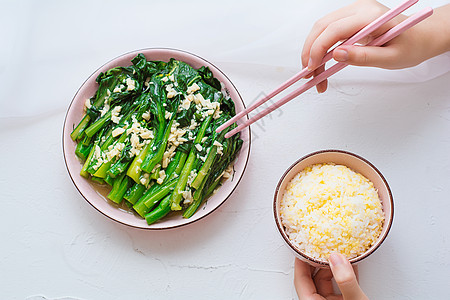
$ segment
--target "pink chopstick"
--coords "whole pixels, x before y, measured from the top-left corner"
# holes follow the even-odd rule
[[[417,0],[407,0],[398,6],[390,10],[359,31],[354,35],[342,43],[341,45],[352,45],[371,33],[402,12],[419,1]],[[238,113],[234,117],[218,127],[217,132],[219,132],[228,127],[235,122],[272,98],[299,80],[305,77],[315,70],[309,70],[305,68],[282,84],[276,89],[246,109]],[[328,52],[324,57],[321,63],[323,65],[332,58],[333,49]]]
[[[295,91],[273,104],[268,108],[257,114],[255,116],[236,127],[225,135],[226,138],[230,137],[275,110],[312,87],[346,67],[348,65],[344,63],[337,63],[307,82]],[[368,46],[380,46],[389,41],[433,14],[433,9],[429,7],[419,12],[392,28],[382,35],[368,44]]]

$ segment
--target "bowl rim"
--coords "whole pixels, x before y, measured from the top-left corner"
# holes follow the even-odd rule
[[[136,54],[151,50],[167,50],[186,54],[195,57],[200,60],[203,61],[212,66],[227,79],[237,94],[244,109],[247,108],[239,91],[227,75],[219,68],[214,64],[202,57],[188,51],[175,48],[165,47],[150,47],[148,48],[142,48],[126,52],[115,57],[102,64],[89,75],[78,88],[69,104],[65,114],[62,133],[62,151],[65,165],[70,178],[73,184],[85,201],[107,218],[125,226],[138,229],[156,231],[172,229],[183,227],[204,219],[215,211],[227,201],[235,191],[243,177],[247,168],[250,156],[251,148],[251,134],[250,125],[248,128],[248,142],[246,157],[241,176],[237,180],[234,186],[226,197],[215,207],[210,211],[199,218],[193,219],[189,222],[171,226],[151,227],[143,227],[130,224],[119,220],[111,216],[94,205],[77,185],[71,173],[66,155],[65,142],[66,137],[65,134],[69,112],[77,96],[88,80],[101,69],[112,62],[135,52]],[[248,115],[244,117],[248,119]],[[240,155],[236,158],[237,160]]]
[[[327,149],[323,150],[319,150],[305,155],[290,165],[281,177],[276,187],[274,195],[273,206],[274,219],[278,230],[281,236],[290,249],[300,256],[311,263],[325,267],[329,266],[328,262],[319,260],[309,256],[297,249],[289,239],[286,234],[281,222],[277,207],[277,200],[281,185],[289,172],[298,164],[309,157],[325,153],[338,153],[348,155],[361,161],[371,167],[380,177],[387,190],[389,196],[388,198],[391,211],[387,225],[383,235],[379,237],[374,245],[363,253],[363,254],[349,260],[351,264],[356,264],[373,253],[379,248],[386,238],[392,226],[394,215],[394,207],[393,196],[389,184],[381,172],[369,161],[363,157],[354,153],[345,150],[331,149]]]

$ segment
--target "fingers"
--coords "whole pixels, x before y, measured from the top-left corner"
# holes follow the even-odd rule
[[[399,54],[396,47],[388,47],[355,46],[347,45],[343,45],[345,46],[340,46],[333,50],[333,57],[336,61],[340,62],[344,62],[351,65],[360,66],[370,66],[388,69],[393,69],[398,68],[399,59]]]
[[[358,1],[350,5],[332,13],[321,19],[316,23],[305,41],[302,53],[302,63],[303,67],[308,67],[308,69],[315,70],[321,63],[327,51],[339,42],[346,40],[388,10],[387,7],[375,1]],[[383,33],[406,17],[401,15],[388,22],[369,35],[357,42],[364,45]],[[385,68],[390,66],[384,61],[379,61],[379,58],[374,57],[374,61],[379,65],[371,65],[364,56],[366,53],[355,52],[355,61],[354,65],[375,66]],[[323,86],[318,88],[322,90],[326,90],[325,83]],[[372,52],[372,50],[367,51]]]
[[[308,64],[310,55],[310,50],[312,45],[319,35],[321,35],[324,30],[328,27],[328,25],[340,19],[345,18],[349,16],[353,13],[351,9],[346,8],[342,8],[338,10],[331,13],[317,21],[314,25],[306,39],[303,48],[301,57],[302,59],[302,64],[305,68]]]
[[[333,275],[330,269],[320,269],[314,277],[313,279],[318,293],[319,294],[325,297],[326,297],[333,294],[334,292],[331,279],[332,279]]]
[[[327,90],[328,82],[326,79],[316,85],[316,90],[317,88],[318,93],[322,93],[326,91]],[[324,65],[318,68],[313,72],[314,74],[314,76],[316,76],[326,70]]]
[[[359,275],[358,266],[356,265],[354,265],[353,268],[357,281],[359,281]]]
[[[345,257],[340,254],[336,253],[332,253],[329,258],[330,265],[332,273],[339,288],[343,296],[344,300],[358,300],[367,299],[366,295],[363,292],[359,286],[353,269],[349,261]]]
[[[315,28],[308,37],[305,43],[302,54],[302,64],[312,70],[315,70],[313,75],[317,75],[324,71],[324,66],[320,66],[324,57],[330,48],[338,42],[344,40],[353,35],[362,28],[367,25],[367,18],[363,15],[349,15],[344,18],[342,13],[333,15],[334,19],[329,17],[318,23]],[[325,80],[316,85],[316,89],[320,93],[326,92],[328,85],[328,81]],[[360,43],[366,43],[372,40],[373,36],[368,36]],[[311,75],[306,77],[307,78],[311,78]]]
[[[317,293],[317,291],[311,276],[311,269],[309,265],[303,262],[296,258],[295,260],[294,277],[294,285],[296,289],[297,294],[300,300],[309,299],[313,295]]]
[[[344,40],[353,35],[362,28],[366,25],[366,21],[359,15],[354,15],[336,21],[328,25],[323,31],[315,40],[312,44],[310,48],[309,58],[307,67],[312,70],[317,68],[322,62],[323,58],[330,48],[338,42]]]

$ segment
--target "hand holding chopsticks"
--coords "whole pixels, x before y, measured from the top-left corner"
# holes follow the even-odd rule
[[[225,137],[230,137],[291,100],[345,67],[348,64],[342,63],[337,63],[325,71],[317,75],[299,88],[281,99],[266,109],[247,120],[226,134]],[[384,24],[417,2],[419,0],[409,0],[390,10],[374,21],[362,29],[343,43],[341,45],[352,45],[381,27]],[[367,45],[370,46],[380,46],[394,38],[403,32],[431,15],[434,11],[430,8],[426,8],[392,28],[379,37]],[[246,109],[240,112],[233,118],[218,128],[218,132],[226,128],[278,94],[302,78],[314,71],[305,68],[284,83],[279,87],[262,99],[258,101]],[[322,61],[322,65],[332,58],[332,50],[325,55]]]

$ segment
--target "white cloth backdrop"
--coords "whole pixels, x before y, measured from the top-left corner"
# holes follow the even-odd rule
[[[277,234],[272,215],[271,203],[275,186],[282,173],[293,161],[310,152],[328,148],[348,150],[367,158],[383,172],[391,186],[395,202],[395,220],[389,237],[378,251],[360,265],[360,283],[371,299],[442,299],[448,295],[447,285],[450,274],[450,203],[447,198],[450,193],[450,54],[444,54],[414,68],[396,71],[349,67],[331,78],[329,91],[321,95],[312,90],[252,126],[253,140],[250,162],[242,182],[231,198],[217,211],[202,221],[183,228],[161,232],[149,232],[127,228],[104,217],[83,200],[68,177],[62,157],[61,137],[65,111],[78,88],[90,74],[107,61],[125,52],[148,47],[171,47],[195,53],[218,65],[234,82],[247,104],[269,91],[299,70],[302,44],[315,19],[351,2],[326,0],[304,1],[13,1],[2,0],[0,14],[0,194],[2,203],[0,232],[3,240],[0,250],[0,299],[196,299],[296,299],[293,283],[293,257]],[[407,12],[412,13],[427,5],[436,7],[448,1],[422,1]],[[401,1],[390,0],[382,3],[392,7]]]

